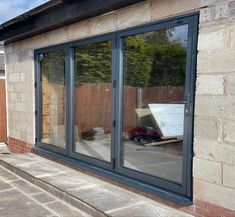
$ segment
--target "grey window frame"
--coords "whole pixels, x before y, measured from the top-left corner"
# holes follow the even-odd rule
[[[144,183],[149,187],[162,189],[188,198],[192,198],[192,169],[193,147],[193,126],[196,70],[197,39],[198,27],[198,13],[191,13],[185,15],[177,16],[156,22],[138,26],[106,34],[100,35],[49,47],[35,50],[35,95],[36,109],[35,113],[36,129],[36,138],[35,143],[37,147],[57,153],[61,155],[61,159],[65,156],[108,170],[113,176],[122,175],[129,177],[134,180],[138,180]],[[179,184],[159,178],[144,174],[121,167],[121,159],[122,117],[122,55],[122,37],[159,29],[181,25],[188,24],[188,35],[187,58],[185,85],[185,104],[188,111],[185,116],[183,154],[182,183]],[[73,141],[74,99],[74,53],[75,47],[80,45],[97,42],[106,40],[112,40],[112,81],[116,81],[116,85],[113,89],[112,114],[112,119],[116,123],[112,130],[112,136],[111,155],[112,161],[109,163],[73,152]],[[49,144],[44,144],[39,141],[40,135],[41,113],[41,99],[40,70],[39,55],[46,52],[58,50],[58,49],[65,49],[66,96],[66,149],[64,150]]]
[[[154,177],[150,175],[143,174],[137,171],[127,168],[121,167],[121,154],[119,154],[119,158],[117,158],[117,167],[116,171],[121,174],[132,177],[151,184],[158,182],[158,185],[166,189],[170,189],[175,192],[181,194],[189,196],[191,195],[190,183],[192,182],[191,178],[192,174],[191,168],[192,163],[191,161],[193,153],[192,150],[192,145],[193,139],[193,131],[192,127],[193,125],[194,103],[195,81],[195,66],[192,64],[196,62],[196,43],[195,45],[197,28],[197,22],[194,16],[189,17],[183,17],[178,19],[174,21],[170,20],[156,25],[145,26],[141,28],[137,28],[120,32],[118,35],[118,45],[119,66],[118,71],[120,72],[118,82],[118,88],[117,95],[118,114],[116,118],[118,124],[117,129],[118,127],[116,138],[116,153],[122,153],[122,147],[120,138],[122,138],[122,131],[123,97],[123,70],[122,60],[123,54],[123,45],[122,38],[126,36],[134,35],[146,32],[160,29],[165,28],[178,26],[188,24],[188,35],[187,54],[186,67],[185,90],[184,102],[185,106],[185,111],[188,110],[188,114],[184,116],[184,128],[183,145],[182,180],[182,184],[173,183],[172,181],[168,181],[163,179]]]
[[[116,127],[112,126],[111,133],[111,151],[110,155],[111,157],[110,162],[103,161],[99,159],[81,154],[82,153],[75,152],[74,145],[74,138],[72,134],[72,140],[70,144],[71,144],[69,150],[69,154],[72,158],[76,158],[83,161],[91,163],[106,169],[112,170],[113,166],[114,167],[113,163],[114,163],[112,159],[114,158],[114,144],[115,128]],[[94,37],[75,42],[72,44],[73,56],[74,58],[74,52],[77,47],[78,49],[80,45],[84,45],[89,44],[106,41],[111,41],[112,43],[112,47],[116,44],[116,40],[115,35],[111,33],[112,34],[106,34],[99,37]],[[72,69],[70,73],[71,73],[72,86],[71,95],[71,109],[72,107],[71,114],[75,115],[74,114],[74,84],[74,69]],[[111,116],[112,122],[114,121],[115,105],[115,101],[116,89],[114,86],[112,89],[112,118]],[[112,48],[112,83],[114,82],[115,78],[115,59],[113,58],[114,54],[114,50]],[[73,134],[74,130],[73,128],[74,124],[73,120],[75,119],[71,117],[72,126],[70,126]]]

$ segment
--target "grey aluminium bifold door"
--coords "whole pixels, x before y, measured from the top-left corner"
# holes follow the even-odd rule
[[[189,17],[167,22],[156,25],[124,31],[118,34],[119,70],[118,108],[117,117],[119,125],[117,132],[116,149],[118,164],[116,170],[117,172],[142,181],[168,189],[178,193],[190,196],[191,168],[191,163],[192,151],[191,147],[192,141],[192,126],[194,83],[194,68],[193,63],[194,53],[196,23],[194,17]]]
[[[36,52],[36,72],[35,76],[37,81],[36,90],[36,141],[38,146],[57,152],[64,154],[67,153],[67,111],[68,107],[67,98],[67,88],[68,70],[66,66],[66,59],[67,53],[63,46],[59,46],[55,48],[44,49]]]
[[[114,57],[113,55],[114,51],[113,47],[116,42],[114,35],[105,35],[107,36],[85,40],[84,40],[73,45],[74,52],[73,57],[74,57],[73,84],[73,140],[72,142],[73,146],[70,155],[81,160],[98,165],[104,168],[109,169],[113,168],[114,142],[114,128],[113,124],[114,116],[115,88],[113,85],[114,81]]]
[[[198,14],[190,14],[154,23],[136,27],[107,34],[51,47],[35,50],[36,104],[36,145],[48,150],[104,169],[115,178],[117,176],[125,182],[127,177],[148,185],[149,189],[158,187],[186,197],[191,198],[193,119],[196,52]]]

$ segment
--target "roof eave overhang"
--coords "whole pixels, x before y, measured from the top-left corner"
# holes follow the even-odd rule
[[[145,0],[80,0],[53,0],[55,1],[50,1],[5,23],[0,26],[0,41],[4,41],[4,44],[8,44],[20,40],[48,31],[90,18],[119,9],[123,7],[138,3]]]

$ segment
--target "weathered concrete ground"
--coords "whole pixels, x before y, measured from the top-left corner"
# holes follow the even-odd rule
[[[39,188],[31,184],[30,183],[0,166],[0,216],[3,217],[65,217],[89,217],[89,215],[81,211],[50,194]]]
[[[67,202],[93,216],[146,217],[187,217],[192,216],[178,210],[152,200],[96,178],[41,157],[34,154],[29,153],[27,154],[0,154],[0,164],[25,178],[31,182]],[[59,200],[25,181],[1,168],[1,175],[5,180],[1,179],[1,183],[0,188],[4,189],[0,193],[0,208],[0,216],[8,217],[21,216],[36,216],[35,213],[39,216],[58,216],[58,214],[69,214],[63,216],[84,216],[85,214],[75,209],[73,209]],[[9,212],[11,212],[11,215],[4,215]],[[26,215],[23,214],[26,211]]]

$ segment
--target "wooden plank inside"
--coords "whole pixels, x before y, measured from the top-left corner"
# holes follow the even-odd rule
[[[4,79],[0,79],[0,142],[6,142],[7,132],[7,127],[6,110],[6,94],[5,85],[5,81]]]
[[[183,140],[181,139],[168,139],[170,140],[165,140],[157,142],[147,143],[143,145],[147,147],[152,146],[156,146],[165,144],[174,143],[181,141]]]

